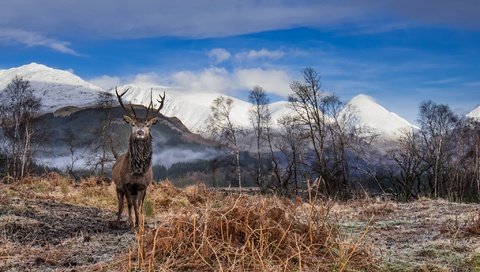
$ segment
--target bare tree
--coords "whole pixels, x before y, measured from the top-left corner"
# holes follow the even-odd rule
[[[474,200],[478,200],[480,196],[480,124],[477,120],[468,118],[463,118],[458,120],[457,125],[454,131],[449,138],[449,145],[453,150],[450,152],[448,169],[446,177],[448,178],[447,195],[445,196],[454,201]]]
[[[75,172],[75,164],[80,158],[79,154],[78,153],[78,148],[80,147],[79,140],[76,133],[71,129],[69,127],[64,133],[62,140],[67,144],[70,158],[70,161],[66,168],[68,174],[76,180],[79,178]]]
[[[233,151],[235,157],[236,169],[236,179],[238,183],[238,187],[242,188],[242,182],[240,160],[240,149],[238,139],[238,134],[240,133],[240,129],[232,122],[231,115],[233,104],[233,99],[220,96],[213,101],[211,107],[211,113],[208,120],[208,126],[207,128],[211,135],[211,136],[220,141],[228,147]],[[230,186],[232,185],[230,182]]]
[[[480,121],[471,119],[466,121],[469,123],[469,131],[471,135],[471,145],[470,143],[471,151],[467,153],[472,155],[468,156],[472,159],[472,163],[475,183],[477,196],[480,196]]]
[[[94,149],[99,151],[100,155],[96,164],[100,167],[99,175],[104,177],[105,173],[105,165],[114,161],[118,158],[118,154],[115,147],[112,135],[112,127],[113,117],[112,115],[113,107],[115,104],[115,97],[111,93],[103,92],[99,92],[96,103],[98,107],[102,108],[104,113],[103,118],[101,125],[97,131],[94,131],[96,135],[100,134],[100,141],[96,141],[97,145]]]
[[[28,171],[31,160],[31,150],[33,137],[36,131],[33,125],[34,118],[41,107],[41,99],[35,97],[29,81],[23,79],[22,77],[16,76],[7,86],[5,90],[1,93],[0,101],[2,101],[0,107],[1,125],[3,133],[12,146],[6,150],[7,156],[7,168],[10,175],[16,179],[22,178]]]
[[[427,169],[427,166],[421,158],[420,153],[421,152],[419,143],[420,135],[414,131],[406,131],[398,141],[396,147],[388,151],[387,157],[393,162],[392,168],[390,171],[390,176],[392,181],[400,186],[400,192],[403,196],[403,200],[408,201],[417,197],[418,193],[421,193],[421,178]]]
[[[429,177],[428,177],[431,193],[435,197],[439,196],[439,194],[446,192],[445,182],[446,184],[445,176],[451,156],[451,147],[449,144],[449,138],[454,130],[458,119],[447,105],[437,104],[431,101],[421,102],[420,108],[419,121],[421,128],[420,132],[423,148],[422,157],[429,167],[428,171]]]
[[[281,195],[290,195],[289,184],[294,183],[295,193],[297,193],[299,188],[300,169],[304,162],[303,158],[305,154],[306,146],[305,140],[307,136],[302,124],[295,117],[286,115],[281,117],[278,121],[279,125],[278,133],[276,138],[275,147],[281,152],[282,158],[286,163],[283,171],[279,171],[279,168],[274,170],[278,172],[275,176],[279,185]],[[284,172],[281,175],[280,172]]]
[[[320,77],[316,71],[313,68],[309,67],[303,70],[304,83],[296,81],[294,81],[290,87],[293,93],[289,98],[290,104],[299,119],[307,129],[308,134],[315,158],[312,169],[320,175],[320,179],[325,181],[325,189],[327,194],[330,195],[334,192],[328,181],[327,161],[325,151],[326,146],[327,126],[328,119],[325,114],[325,110],[323,100],[325,94],[321,89]]]
[[[259,86],[255,86],[249,93],[249,101],[253,104],[249,112],[250,121],[251,121],[256,140],[257,150],[257,165],[256,182],[262,191],[266,190],[265,182],[262,178],[262,174],[261,168],[262,164],[261,159],[261,146],[264,138],[263,135],[265,133],[265,129],[270,118],[269,100],[263,88]]]

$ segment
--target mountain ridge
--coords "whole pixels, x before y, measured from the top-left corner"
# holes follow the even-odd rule
[[[479,105],[476,107],[468,113],[467,112],[466,116],[473,119],[480,120],[480,105]]]
[[[32,63],[22,66],[8,69],[0,70],[0,90],[4,89],[14,76],[19,75],[30,81],[36,96],[42,98],[43,106],[40,113],[47,113],[68,114],[81,108],[95,106],[96,100],[99,93],[104,92],[115,93],[115,89],[105,90],[80,78],[71,72],[52,68],[38,63]],[[161,114],[170,117],[176,117],[190,130],[196,132],[202,132],[206,127],[212,101],[220,95],[230,98],[235,102],[232,111],[232,120],[237,126],[246,128],[252,126],[248,116],[252,105],[246,101],[220,93],[210,92],[188,92],[173,88],[147,83],[139,83],[137,84],[128,84],[118,87],[119,92],[129,88],[128,92],[124,95],[124,100],[137,105],[148,106],[152,92],[155,101],[159,94],[166,92],[166,102]],[[360,125],[369,127],[388,138],[397,138],[401,129],[411,129],[416,127],[397,114],[388,110],[377,102],[371,97],[363,94],[359,94],[346,103],[347,107],[357,109],[352,113],[358,120]],[[277,125],[276,121],[282,116],[293,112],[287,101],[269,103],[273,125]]]
[[[105,91],[103,89],[88,82],[68,71],[51,68],[47,66],[33,62],[29,64],[8,69],[0,70],[0,90],[4,90],[15,76],[20,76],[29,81],[33,90],[35,96],[42,99],[42,107],[40,110],[41,113],[49,113],[67,106],[91,106],[95,104],[98,93]]]
[[[349,112],[353,114],[360,126],[368,127],[374,130],[374,131],[383,135],[388,139],[398,138],[402,133],[410,131],[417,128],[406,120],[395,113],[390,111],[375,101],[375,99],[370,96],[362,94],[359,94],[348,101],[341,113],[346,114]]]

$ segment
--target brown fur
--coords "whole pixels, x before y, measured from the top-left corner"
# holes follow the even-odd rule
[[[132,155],[132,150],[138,149],[139,141],[130,141],[129,150],[118,158],[112,169],[112,178],[116,186],[118,202],[118,207],[117,222],[119,222],[123,211],[123,198],[126,197],[128,208],[128,214],[130,225],[133,227],[139,223],[139,213],[142,209],[147,187],[150,185],[153,179],[153,173],[151,165],[151,137],[148,137],[143,144],[149,145],[150,154],[145,158],[148,165],[144,165],[139,169],[144,169],[144,173],[135,170],[131,168],[135,165],[135,156]],[[135,223],[131,215],[131,211],[133,205],[135,216]]]

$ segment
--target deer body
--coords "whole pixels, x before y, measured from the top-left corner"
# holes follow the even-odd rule
[[[118,203],[117,223],[119,223],[122,215],[124,204],[124,198],[126,198],[128,209],[128,215],[131,228],[139,224],[139,215],[142,211],[143,204],[147,188],[152,182],[153,178],[153,174],[151,162],[152,160],[152,138],[150,132],[150,127],[157,122],[158,117],[153,116],[149,116],[150,107],[154,108],[152,100],[147,110],[147,114],[146,118],[137,118],[132,106],[133,116],[127,114],[123,117],[125,121],[132,126],[132,131],[129,141],[129,147],[126,153],[119,156],[112,169],[112,178],[116,188]],[[160,106],[156,111],[157,114],[163,106],[165,95],[161,97]],[[121,99],[128,89],[122,95],[116,94],[121,105],[126,111]],[[131,214],[132,206],[135,214],[135,223]]]

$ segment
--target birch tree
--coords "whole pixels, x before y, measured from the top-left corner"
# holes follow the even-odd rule
[[[210,106],[211,113],[208,120],[207,128],[212,137],[228,147],[233,153],[235,158],[236,172],[236,180],[238,184],[232,184],[242,188],[242,179],[240,161],[240,149],[238,139],[240,133],[240,128],[235,125],[232,120],[232,109],[234,105],[234,101],[230,98],[220,96],[213,101],[211,107]],[[232,186],[231,181],[229,186]]]
[[[249,93],[249,101],[252,105],[252,106],[249,112],[249,116],[253,129],[254,135],[255,133],[257,159],[256,182],[262,191],[266,190],[265,185],[265,181],[262,177],[262,171],[261,167],[262,163],[261,158],[261,146],[263,141],[266,128],[267,124],[270,119],[269,100],[263,88],[259,86],[255,86]]]
[[[31,150],[33,137],[36,131],[33,125],[34,118],[41,107],[41,99],[35,97],[29,81],[23,79],[22,77],[16,76],[7,86],[1,94],[0,101],[3,101],[0,105],[1,126],[4,136],[9,143],[10,147],[3,151],[7,154],[7,169],[9,175],[16,179],[20,179],[27,174],[31,160]]]

